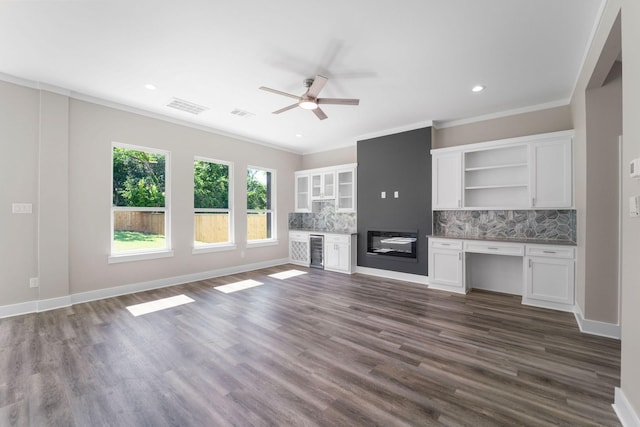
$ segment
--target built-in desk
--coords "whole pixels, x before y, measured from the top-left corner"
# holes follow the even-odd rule
[[[569,245],[528,243],[471,239],[456,239],[429,236],[429,272],[428,283],[431,288],[445,290],[458,293],[466,293],[472,288],[512,294],[521,295],[523,304],[532,305],[566,311],[573,311],[574,303],[574,289],[575,247]]]

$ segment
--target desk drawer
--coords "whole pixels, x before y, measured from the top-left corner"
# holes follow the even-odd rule
[[[444,239],[430,238],[429,243],[430,247],[435,248],[449,249],[462,250],[463,246],[463,241],[455,239]]]
[[[471,241],[465,241],[465,246],[464,248],[465,252],[490,254],[514,256],[524,256],[524,244],[495,242]]]
[[[526,245],[526,254],[529,256],[535,256],[548,257],[568,259],[573,259],[575,256],[575,251],[573,247],[552,246],[538,245]]]

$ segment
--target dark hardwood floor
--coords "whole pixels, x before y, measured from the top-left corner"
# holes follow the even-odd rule
[[[77,305],[69,308],[0,320],[0,426],[312,426],[316,425],[445,426],[619,426],[611,406],[615,386],[619,386],[620,342],[579,333],[573,314],[522,306],[519,297],[475,291],[465,296],[430,290],[424,286],[361,275],[350,276],[288,265]],[[196,302],[137,317],[132,316],[125,306],[181,294],[187,295]],[[260,286],[226,295],[213,287],[248,279],[265,283]],[[308,273],[281,281],[267,275],[291,269],[303,270]]]

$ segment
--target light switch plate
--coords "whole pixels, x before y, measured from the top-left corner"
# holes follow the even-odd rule
[[[640,216],[640,196],[631,196],[629,199],[629,216],[632,217],[636,217]]]
[[[12,213],[17,214],[31,214],[32,212],[32,204],[30,203],[13,203],[12,206]]]
[[[383,191],[381,193],[381,198],[384,199],[386,198],[386,193],[387,192]]]

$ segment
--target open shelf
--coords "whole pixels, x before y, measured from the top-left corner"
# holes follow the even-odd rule
[[[464,207],[475,207],[528,206],[529,196],[529,190],[528,186],[529,178],[528,147],[524,145],[516,145],[468,152],[464,153]]]
[[[513,163],[511,164],[495,165],[489,166],[473,167],[469,167],[465,169],[465,172],[480,171],[499,169],[514,168],[525,168],[529,165],[526,163]]]
[[[500,185],[495,185],[477,186],[473,186],[465,187],[465,190],[477,190],[490,189],[511,188],[516,188],[521,187],[526,188],[529,186],[526,184],[504,184]]]

